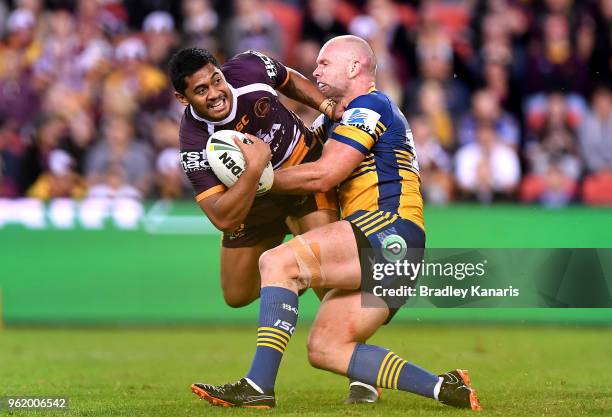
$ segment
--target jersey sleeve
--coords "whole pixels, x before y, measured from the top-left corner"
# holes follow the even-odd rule
[[[183,169],[193,188],[196,201],[199,202],[212,195],[226,190],[226,188],[218,179],[214,174],[208,163],[207,159],[203,156],[205,149],[195,150],[181,149],[180,155]]]
[[[315,119],[310,128],[313,133],[318,141],[322,143],[325,143],[331,134],[331,130],[333,126],[333,122],[329,118],[323,114],[321,114]]]
[[[281,88],[288,80],[289,74],[286,67],[280,62],[273,58],[256,51],[250,50],[236,56],[233,60],[237,64],[247,64],[243,67],[248,69],[248,77],[250,83],[264,83],[276,89]]]
[[[331,138],[350,146],[367,155],[391,123],[393,117],[391,108],[388,102],[381,97],[371,94],[367,94],[358,97],[352,101],[343,113],[342,119],[333,131]]]
[[[205,147],[208,136],[187,127],[182,123],[179,135],[180,139],[180,159],[182,168],[189,180],[194,191],[196,201],[199,202],[212,195],[226,190],[226,188],[216,176],[213,172],[207,159]]]

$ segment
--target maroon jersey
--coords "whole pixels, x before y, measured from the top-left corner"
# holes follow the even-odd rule
[[[231,111],[225,119],[220,121],[209,121],[197,115],[189,105],[185,110],[180,127],[180,145],[182,166],[193,186],[197,202],[226,189],[214,174],[208,162],[205,149],[209,137],[217,130],[235,130],[252,134],[269,144],[272,152],[272,164],[275,169],[286,166],[317,159],[321,151],[321,145],[309,129],[305,127],[299,118],[281,104],[276,90],[286,82],[288,73],[284,65],[269,57],[254,51],[247,51],[227,61],[221,68],[232,93]],[[250,224],[260,224],[275,218],[281,214],[284,206],[290,203],[295,197],[267,195],[256,199],[245,223]]]

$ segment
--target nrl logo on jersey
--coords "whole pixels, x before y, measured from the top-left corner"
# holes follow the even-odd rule
[[[382,115],[370,109],[366,108],[355,108],[347,111],[343,114],[342,121],[341,123],[348,126],[353,126],[365,131],[371,134],[374,134],[377,123]]]
[[[210,166],[207,160],[206,151],[202,150],[200,151],[186,151],[180,152],[180,158],[182,167],[185,173],[200,171],[210,169]]]

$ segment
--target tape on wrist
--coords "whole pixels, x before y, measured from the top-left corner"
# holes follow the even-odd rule
[[[334,118],[334,108],[335,110],[336,103],[333,99],[329,98],[328,98],[322,102],[319,107],[319,111],[324,114],[328,117],[333,120]]]

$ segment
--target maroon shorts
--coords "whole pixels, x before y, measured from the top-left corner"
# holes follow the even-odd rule
[[[286,223],[287,217],[300,217],[319,210],[337,210],[337,203],[335,190],[327,193],[319,193],[306,196],[293,196],[271,197],[265,196],[257,198],[244,224],[232,232],[223,234],[222,245],[229,248],[249,247],[257,244],[265,239],[276,236],[283,237],[287,234],[291,233]]]

